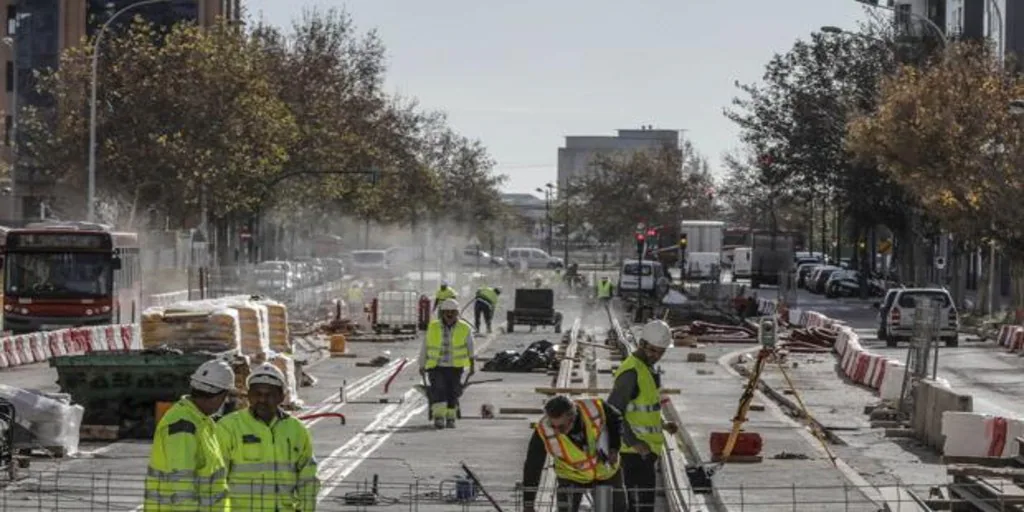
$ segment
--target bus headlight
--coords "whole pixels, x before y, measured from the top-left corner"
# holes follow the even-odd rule
[[[28,308],[21,308],[20,311],[21,314],[26,315],[30,312],[26,309]]]
[[[94,311],[91,309],[86,309],[85,312],[86,316],[90,316],[93,315]]]
[[[102,306],[100,310],[104,313],[110,312],[111,308],[110,306],[105,305],[103,306]]]

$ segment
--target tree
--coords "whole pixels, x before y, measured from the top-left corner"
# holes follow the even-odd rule
[[[1011,103],[1024,96],[1024,82],[1017,75],[1008,75],[989,49],[982,45],[964,42],[951,45],[943,59],[926,69],[907,67],[882,81],[882,100],[877,111],[855,118],[849,125],[847,147],[864,162],[877,166],[920,201],[923,210],[960,241],[977,242],[983,237],[995,239],[1017,258],[1024,256],[1024,230],[1018,220],[1024,211],[1018,192],[1024,181],[1020,165],[1024,156],[1024,140],[1018,120],[1011,111]],[[1024,275],[1024,267],[1014,270],[1018,276]]]
[[[725,115],[739,125],[748,156],[733,160],[732,168],[743,167],[732,178],[732,186],[767,187],[775,199],[771,208],[779,208],[786,203],[803,205],[806,230],[812,231],[816,210],[819,214],[820,245],[827,248],[830,230],[828,226],[837,210],[849,219],[857,233],[881,224],[899,228],[905,226],[905,195],[874,168],[854,165],[844,146],[846,120],[854,113],[874,108],[878,79],[894,67],[897,58],[907,56],[894,41],[893,34],[876,24],[864,26],[864,32],[858,35],[813,33],[808,41],[798,41],[788,52],[774,56],[766,66],[761,84],[737,84],[742,93]],[[770,159],[771,165],[750,164]],[[750,171],[758,175],[756,179],[746,176]],[[745,193],[750,200],[756,192]]]
[[[100,58],[97,124],[97,188],[120,202],[137,203],[140,196],[166,213],[176,226],[187,226],[204,204],[215,217],[253,209],[257,198],[252,184],[280,172],[288,158],[287,145],[295,136],[295,123],[269,79],[260,48],[230,25],[217,25],[203,29],[183,23],[165,31],[137,19],[126,32],[112,34],[105,42]],[[25,139],[20,148],[25,163],[63,187],[85,190],[89,112],[86,100],[90,85],[92,44],[71,49],[62,56],[60,69],[42,76],[40,93],[53,99],[53,109],[26,109],[20,122]],[[85,208],[80,203],[59,205],[71,216]]]
[[[667,147],[657,151],[640,151],[618,156],[605,156],[596,160],[591,172],[577,182],[579,200],[587,213],[579,219],[590,224],[598,238],[604,242],[623,242],[629,237],[638,222],[645,222],[652,225],[677,223],[681,220],[706,218],[714,215],[712,193],[714,184],[706,159],[697,154],[690,141],[684,141],[679,151]]]

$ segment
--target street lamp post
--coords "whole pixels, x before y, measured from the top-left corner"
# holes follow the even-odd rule
[[[4,37],[0,41],[11,50],[13,73],[12,79],[13,83],[12,92],[13,99],[12,118],[11,129],[9,135],[11,150],[10,181],[10,197],[11,205],[9,215],[12,220],[16,217],[17,211],[17,197],[15,193],[18,152],[18,137],[17,139],[19,116],[19,76],[17,54],[15,43],[13,37]],[[15,19],[15,29],[14,33],[17,34],[17,19]]]
[[[90,223],[95,221],[95,184],[97,143],[96,139],[97,78],[100,46],[105,32],[112,22],[125,13],[136,8],[152,4],[169,2],[172,0],[142,0],[125,7],[116,12],[102,25],[97,33],[93,46],[91,77],[89,136],[88,178],[87,195],[87,219]]]
[[[554,185],[550,183],[547,183],[544,189],[540,188],[534,189],[539,193],[544,194],[545,200],[545,209],[547,229],[546,239],[547,251],[549,255],[552,253],[553,237],[553,227],[551,211],[551,204],[553,193]]]

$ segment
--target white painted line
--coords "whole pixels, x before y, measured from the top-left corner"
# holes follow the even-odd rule
[[[348,476],[383,445],[393,434],[395,430],[405,425],[415,416],[424,412],[427,407],[426,401],[418,391],[410,390],[405,394],[403,404],[389,406],[380,412],[371,424],[320,462],[319,479],[327,484],[322,486],[318,499],[318,503],[327,497]]]

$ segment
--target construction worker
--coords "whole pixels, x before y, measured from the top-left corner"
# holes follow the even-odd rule
[[[661,413],[660,374],[653,370],[653,365],[657,363],[672,344],[672,333],[668,324],[660,320],[653,320],[644,325],[637,350],[623,361],[614,374],[615,381],[607,402],[618,409],[624,411],[622,461],[625,486],[629,494],[630,512],[654,512],[655,494],[657,475],[655,465],[665,443],[664,430],[674,435],[679,428],[672,422],[663,422]]]
[[[487,327],[487,333],[491,335],[492,329],[492,320],[498,304],[498,299],[501,293],[500,288],[494,288],[486,286],[482,286],[477,290],[474,305],[474,320],[476,333],[480,333],[480,322],[481,316],[483,316]]]
[[[286,381],[284,374],[271,363],[262,363],[248,377],[248,409],[231,413],[219,421],[216,428],[217,437],[228,464],[228,485],[231,502],[235,510],[284,511],[312,511],[316,508],[319,483],[316,477],[317,467],[310,433],[301,421],[279,409],[285,397]]]
[[[458,402],[463,385],[462,376],[467,368],[470,376],[475,373],[473,333],[472,326],[460,319],[459,303],[454,299],[450,298],[442,301],[438,308],[440,317],[431,321],[427,329],[418,360],[420,363],[419,374],[428,378],[428,396],[435,428],[455,428]]]
[[[574,401],[563,395],[549,399],[544,406],[545,415],[537,424],[529,444],[523,473],[524,511],[534,512],[536,493],[548,454],[553,458],[557,484],[556,497],[559,512],[578,512],[583,493],[594,489],[603,490],[592,497],[597,501],[611,497],[612,512],[626,511],[627,498],[623,488],[622,474],[619,468],[619,453],[621,442],[622,417],[619,411],[601,399],[586,399]],[[609,510],[596,505],[594,510]]]
[[[457,295],[447,282],[442,282],[438,290],[435,295],[434,307],[432,308],[436,311],[440,303],[447,299],[457,299]]]
[[[610,302],[613,296],[614,286],[611,282],[608,276],[603,276],[597,284],[597,297],[601,302],[606,304]]]
[[[165,413],[157,426],[152,445],[145,483],[144,511],[229,511],[227,471],[225,457],[215,435],[215,423],[210,416],[221,409],[229,393],[235,386],[235,376],[230,364],[221,360],[211,360],[200,365],[190,378],[190,394],[183,397]]]

